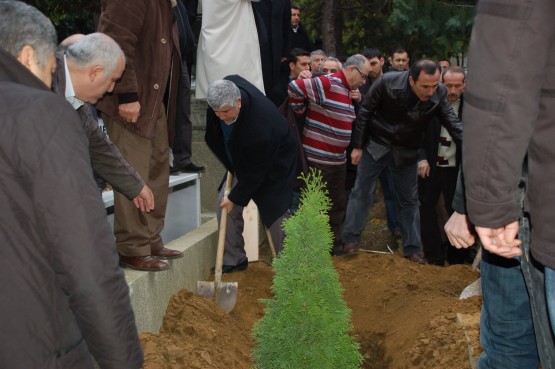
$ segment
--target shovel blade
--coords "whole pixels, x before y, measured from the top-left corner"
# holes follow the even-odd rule
[[[480,296],[482,295],[481,284],[481,280],[479,277],[478,279],[469,285],[464,288],[460,296],[461,300],[469,298],[475,296]]]
[[[205,297],[211,299],[215,299],[215,296],[217,296],[216,303],[219,307],[227,313],[232,311],[236,303],[237,298],[238,282],[221,282],[217,288],[215,282],[203,281],[197,281],[197,295]]]

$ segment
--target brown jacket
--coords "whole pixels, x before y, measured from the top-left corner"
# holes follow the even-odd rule
[[[174,122],[177,85],[180,61],[178,32],[170,0],[102,0],[98,31],[108,35],[118,42],[126,55],[126,69],[121,79],[116,85],[113,94],[105,96],[97,105],[97,109],[139,136],[151,139],[154,133],[154,126],[160,110],[163,105],[165,92],[169,92],[166,109],[168,122]],[[136,102],[141,104],[140,116],[137,123],[129,124],[121,120],[118,111],[118,104]],[[168,124],[168,132],[171,139],[173,136],[174,128],[173,124]]]
[[[543,0],[527,3],[517,0],[507,0],[501,4],[491,1],[480,1],[477,6],[474,29],[469,51],[469,76],[465,94],[464,114],[466,135],[469,139],[463,142],[463,162],[467,209],[471,221],[477,226],[492,228],[501,227],[519,219],[522,214],[522,206],[517,201],[524,158],[528,154],[528,182],[524,205],[530,216],[531,226],[531,252],[535,259],[544,265],[555,268],[555,227],[551,224],[555,213],[555,192],[553,188],[555,181],[555,66],[553,62],[555,29],[552,15],[555,11],[555,1]],[[534,65],[528,68],[524,67],[529,62],[530,50],[534,50]]]
[[[91,158],[91,165],[94,171],[103,179],[112,185],[115,190],[121,193],[131,200],[137,196],[145,185],[143,180],[133,167],[125,160],[117,147],[113,144],[102,130],[93,115],[90,104],[86,104],[77,109],[78,113],[88,138],[89,148],[89,154]],[[57,67],[56,72],[53,76],[52,89],[56,93],[65,99],[66,83],[65,66],[63,54],[56,54]]]

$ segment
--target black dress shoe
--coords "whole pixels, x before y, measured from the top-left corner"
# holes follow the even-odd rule
[[[358,253],[359,251],[359,244],[353,243],[347,243],[343,245],[342,255],[346,256],[347,255],[354,255]]]
[[[186,165],[175,165],[172,167],[170,167],[170,173],[173,174],[180,173],[178,172],[197,173],[204,172],[206,167],[202,166],[198,166],[192,163],[190,163]]]
[[[426,264],[426,259],[421,256],[420,254],[416,253],[415,254],[407,255],[403,256],[407,259],[412,262],[414,262],[420,264]]]
[[[248,268],[248,259],[245,260],[237,265],[222,265],[222,274],[226,274],[244,271]],[[215,268],[212,268],[211,271],[214,272]]]
[[[444,267],[445,265],[445,261],[442,259],[439,259],[435,260],[428,260],[428,264],[433,265]]]

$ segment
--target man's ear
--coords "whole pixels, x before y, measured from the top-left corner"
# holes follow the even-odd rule
[[[410,76],[408,78],[410,86],[414,86],[415,83],[413,78],[414,77]]]
[[[104,68],[102,66],[96,65],[94,66],[92,66],[89,70],[89,78],[91,82],[94,82],[98,77],[99,79],[104,72]]]
[[[241,106],[241,98],[238,98],[237,101],[237,105],[236,103],[237,108],[239,108],[240,110]]]
[[[27,68],[31,70],[32,67],[37,63],[35,50],[29,45],[24,45],[20,51],[16,59]]]

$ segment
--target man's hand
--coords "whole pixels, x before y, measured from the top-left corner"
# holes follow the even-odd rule
[[[355,90],[350,90],[350,95],[351,99],[356,101],[359,102],[362,100],[362,96],[359,90],[357,89],[353,89]]]
[[[304,70],[299,74],[298,79],[303,79],[312,78],[312,73],[308,70]]]
[[[469,222],[468,218],[465,214],[461,214],[457,212],[454,212],[449,219],[445,225],[444,229],[450,242],[454,247],[459,248],[467,248],[475,244],[476,238],[474,233],[473,226]]]
[[[149,187],[145,185],[142,189],[138,196],[132,200],[137,208],[142,212],[147,212],[153,211],[155,207],[153,194]]]
[[[424,178],[429,177],[430,171],[430,167],[428,162],[426,161],[428,160],[423,160],[418,163],[418,176],[422,178]]]
[[[230,201],[227,197],[223,197],[221,202],[220,205],[221,209],[226,208],[228,213],[229,215],[233,209],[234,203]]]
[[[138,120],[140,113],[140,109],[141,107],[139,102],[135,102],[129,103],[119,105],[119,113],[125,122],[130,123],[136,123]]]
[[[358,149],[354,148],[353,149],[351,153],[351,161],[353,165],[358,165],[362,156],[362,149]]]
[[[522,250],[520,248],[521,241],[516,238],[518,234],[519,226],[518,220],[506,225],[506,226],[494,229],[492,228],[476,227],[476,231],[480,238],[485,249],[496,254],[507,258],[511,258],[522,254]]]

